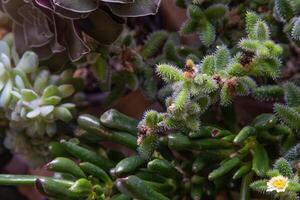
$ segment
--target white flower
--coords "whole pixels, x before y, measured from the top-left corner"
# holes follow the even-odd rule
[[[288,185],[288,178],[281,175],[274,177],[272,177],[267,183],[267,192],[276,191],[277,193],[280,192],[284,192],[286,189]]]

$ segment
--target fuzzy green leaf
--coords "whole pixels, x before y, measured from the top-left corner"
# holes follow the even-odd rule
[[[261,193],[265,193],[267,189],[267,180],[259,180],[257,181],[256,181],[250,184],[250,187],[254,190]]]
[[[214,73],[215,69],[215,61],[214,56],[210,55],[210,56],[203,57],[205,58],[202,60],[201,70],[202,68],[202,73],[206,74],[211,75]]]
[[[261,47],[261,42],[257,40],[249,39],[243,39],[239,42],[239,46],[243,49],[247,51],[255,52],[256,51]]]
[[[158,146],[158,139],[157,135],[153,134],[149,134],[151,135],[147,135],[139,145],[138,149],[139,154],[143,159],[148,160],[150,159],[155,150]]]
[[[183,23],[180,29],[180,33],[185,34],[191,34],[197,31],[198,26],[198,22],[197,21],[192,19],[188,19],[187,21]]]
[[[256,13],[252,12],[247,12],[246,15],[246,28],[248,35],[250,39],[254,39],[255,37],[254,27],[257,22],[259,19],[259,18]]]
[[[299,42],[300,38],[300,17],[298,17],[294,22],[291,34],[293,39],[296,40],[298,40]]]
[[[232,101],[232,96],[230,90],[230,89],[226,83],[221,89],[220,94],[220,101],[221,99],[220,104],[224,106],[225,106],[229,105]]]
[[[147,127],[152,128],[156,127],[158,122],[159,122],[159,119],[158,112],[153,110],[148,111],[146,112],[144,117],[145,123]]]
[[[266,85],[254,89],[253,94],[253,95],[257,100],[264,101],[271,101],[276,100],[282,98],[284,94],[282,93],[284,92],[282,88],[280,86],[274,85]]]
[[[171,65],[165,64],[160,64],[158,65],[156,70],[159,75],[167,82],[171,82],[183,80],[183,72],[177,68]]]
[[[283,158],[279,158],[278,161],[277,159],[274,165],[274,168],[278,170],[280,174],[286,177],[292,178],[294,174],[293,171],[292,167],[290,165],[287,160]]]
[[[289,181],[288,185],[287,190],[291,191],[300,192],[300,183],[299,183],[295,181]]]
[[[166,31],[156,31],[148,36],[147,40],[145,43],[144,48],[142,53],[144,58],[146,59],[153,56],[160,50],[167,39],[168,35]]]
[[[225,17],[228,10],[228,7],[226,5],[222,4],[213,4],[213,5],[207,8],[204,13],[205,13],[206,17],[211,21],[219,20]]]
[[[291,0],[275,0],[275,10],[276,14],[281,18],[279,19],[285,22],[289,20],[293,17],[294,13],[293,6],[290,1]]]
[[[191,3],[188,7],[187,11],[190,18],[194,19],[195,20],[199,20],[204,17],[205,17],[202,10],[199,6],[192,4]]]
[[[254,28],[254,32],[256,37],[256,39],[263,41],[264,40],[268,40],[270,36],[270,33],[269,28],[265,22],[260,20],[255,24]]]
[[[221,70],[225,69],[231,58],[229,49],[227,47],[223,46],[218,46],[215,55],[215,66],[217,70]]]
[[[209,46],[213,44],[216,38],[216,32],[215,28],[208,20],[204,19],[202,21],[201,19],[199,26],[200,26],[200,30],[198,31],[201,42],[206,46]]]
[[[294,129],[300,129],[300,113],[295,110],[295,109],[279,104],[275,104],[274,107],[274,111],[277,117],[285,123],[285,124]]]
[[[287,83],[284,85],[285,95],[285,100],[288,106],[293,107],[295,107],[300,106],[300,88],[295,85],[296,84],[291,83]]]
[[[182,110],[188,102],[190,97],[190,94],[188,85],[184,84],[184,85],[181,90],[176,97],[174,101],[174,105],[176,110]]]

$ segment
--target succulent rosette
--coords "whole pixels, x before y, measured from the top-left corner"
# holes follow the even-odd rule
[[[73,62],[80,60],[86,54],[92,50],[92,46],[89,41],[94,41],[105,45],[109,45],[117,39],[123,28],[125,21],[125,17],[135,17],[156,14],[161,0],[25,0],[2,0],[0,4],[3,11],[8,14],[13,21],[13,32],[14,32],[17,51],[21,54],[28,50],[36,52],[41,60],[46,60],[50,59],[54,62],[60,62],[70,60]]]

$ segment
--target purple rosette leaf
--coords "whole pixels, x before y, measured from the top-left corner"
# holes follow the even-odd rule
[[[153,15],[157,13],[161,0],[136,0],[132,3],[125,4],[113,3],[109,3],[108,5],[111,10],[115,15],[123,17],[137,17],[149,15]]]
[[[93,38],[102,44],[108,44],[106,45],[113,43],[118,37],[122,31],[123,29],[123,21],[120,17],[120,22],[118,22],[111,17],[108,13],[102,10],[97,10],[89,15],[89,17],[83,20],[80,20],[80,25],[82,29],[85,33]]]

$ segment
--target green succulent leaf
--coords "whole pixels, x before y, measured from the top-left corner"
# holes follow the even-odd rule
[[[291,166],[286,159],[282,158],[281,158],[277,160],[276,161],[274,165],[274,169],[278,170],[280,174],[286,177],[291,178],[292,178],[294,174],[293,171],[293,170]]]
[[[286,106],[279,104],[275,104],[274,107],[274,111],[276,115],[279,119],[280,120],[282,120],[285,124],[294,129],[300,129],[300,113],[298,112],[294,109],[287,106]]]
[[[295,107],[300,106],[300,88],[295,85],[296,84],[291,83],[287,83],[284,85],[285,95],[285,101],[286,101],[288,106],[293,107]]]
[[[36,71],[39,64],[38,55],[33,52],[30,52],[28,51],[24,53],[16,67],[16,68],[21,70],[25,72],[26,73],[31,73]]]
[[[299,42],[300,38],[300,18],[297,18],[294,23],[293,26],[291,34],[294,40],[298,40]]]
[[[215,4],[209,7],[204,11],[206,18],[210,20],[211,21],[219,20],[225,17],[228,10],[228,7],[226,5],[222,4]]]
[[[216,33],[215,28],[208,20],[204,19],[200,21],[199,28],[200,30],[198,32],[201,42],[206,46],[209,46],[213,44],[216,38]]]
[[[259,180],[257,181],[256,181],[250,184],[250,187],[254,190],[261,193],[265,193],[267,189],[267,180]]]
[[[285,22],[286,21],[290,20],[292,18],[294,13],[293,6],[291,2],[292,1],[286,0],[275,0],[275,8],[274,6],[276,14],[280,17],[281,20]]]

